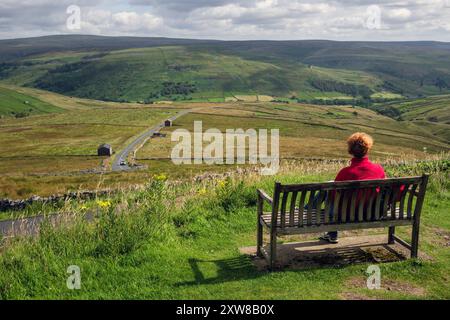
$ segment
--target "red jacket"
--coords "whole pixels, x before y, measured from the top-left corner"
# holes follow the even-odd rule
[[[370,180],[385,179],[386,177],[385,171],[381,165],[372,163],[367,156],[363,158],[352,158],[350,166],[345,168],[340,171],[335,180],[336,181],[347,181]]]
[[[385,179],[386,177],[385,171],[381,165],[372,163],[367,156],[363,158],[352,158],[350,166],[343,169],[339,172],[335,180],[336,181],[351,181],[368,180],[372,180]],[[359,190],[357,194],[356,203],[357,208],[364,194],[364,190]],[[373,196],[373,192],[366,192],[364,198],[364,203],[368,204],[367,203],[372,196]],[[377,193],[380,193],[380,188],[377,188]]]

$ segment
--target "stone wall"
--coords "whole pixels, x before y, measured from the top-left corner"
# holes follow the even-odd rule
[[[114,191],[108,190],[102,190],[100,191],[89,191],[73,192],[61,195],[52,195],[48,197],[44,197],[34,196],[27,199],[18,200],[6,199],[0,199],[0,212],[4,211],[21,210],[25,209],[28,206],[37,203],[43,203],[41,204],[50,203],[56,203],[73,199],[78,199],[83,200],[92,199],[99,196],[103,196],[111,194]]]

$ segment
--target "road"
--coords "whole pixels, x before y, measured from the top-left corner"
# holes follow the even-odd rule
[[[42,215],[14,220],[10,220],[0,221],[0,237],[13,237],[25,235],[28,236],[37,236],[39,233],[41,225],[44,221],[48,221],[51,225],[55,227],[75,221],[74,220],[75,215],[67,214],[50,214],[46,216]],[[95,212],[88,212],[84,217],[85,220],[89,222],[93,220],[95,216]]]
[[[112,167],[112,171],[120,172],[121,171],[129,171],[134,169],[129,166],[127,160],[130,153],[134,152],[138,147],[144,143],[146,139],[150,138],[156,133],[160,131],[164,126],[164,122],[158,125],[151,128],[147,131],[142,134],[135,139],[126,147],[118,154],[116,156],[113,162]],[[190,112],[190,110],[187,110],[180,112],[167,120],[174,121],[184,115]],[[120,165],[121,162],[125,162],[127,165]]]

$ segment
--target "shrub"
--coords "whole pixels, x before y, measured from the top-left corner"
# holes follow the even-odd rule
[[[216,188],[216,197],[217,205],[222,208],[226,212],[234,212],[239,209],[246,206],[251,206],[256,204],[256,196],[251,191],[248,187],[246,187],[243,181],[234,181],[229,178],[226,180]]]

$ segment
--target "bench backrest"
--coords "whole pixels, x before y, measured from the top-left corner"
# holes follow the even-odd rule
[[[386,220],[407,219],[411,220],[419,216],[425,195],[429,175],[419,177],[397,178],[393,179],[337,182],[319,183],[292,185],[275,184],[275,190],[273,201],[272,221],[278,221],[279,228],[350,223],[361,223]]]

